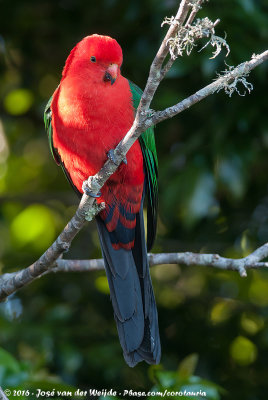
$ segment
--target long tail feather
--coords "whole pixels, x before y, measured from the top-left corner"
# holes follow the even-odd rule
[[[99,217],[96,218],[106,272],[110,289],[110,294],[112,303],[120,341],[123,351],[124,357],[128,365],[133,367],[139,362],[144,360],[150,364],[156,364],[160,362],[161,350],[158,323],[158,318],[156,305],[150,276],[145,239],[143,216],[142,210],[136,217],[135,244],[131,251],[121,248],[117,250],[112,247],[111,240],[111,236],[107,229],[103,220]]]

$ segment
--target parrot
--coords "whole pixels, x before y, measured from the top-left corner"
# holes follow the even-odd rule
[[[158,197],[158,165],[154,132],[154,127],[149,127],[134,143],[114,174],[107,181],[96,198],[97,204],[105,202],[105,208],[95,217],[105,269],[107,277],[117,330],[125,361],[131,367],[142,361],[152,364],[160,363],[161,351],[157,309],[149,269],[147,250],[151,249],[156,236]],[[142,93],[140,88],[121,74],[123,55],[122,49],[116,40],[108,36],[93,34],[85,37],[74,46],[66,60],[59,85],[48,102],[44,112],[44,120],[51,152],[56,163],[61,166],[68,180],[78,196],[91,193],[84,183],[89,176],[94,176],[109,158],[114,161],[114,149],[132,126]],[[143,206],[146,198],[147,205],[147,244],[145,237]]]

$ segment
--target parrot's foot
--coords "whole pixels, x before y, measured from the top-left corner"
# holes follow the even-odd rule
[[[115,149],[111,149],[107,154],[108,158],[116,165],[119,165],[115,157],[114,150]],[[123,158],[122,162],[127,165],[127,160],[125,156],[124,159]]]
[[[85,213],[85,219],[88,221],[92,221],[96,215],[100,213],[101,211],[105,209],[105,203],[103,202],[99,204],[95,201],[94,201],[91,208],[87,211]]]
[[[100,191],[96,194],[92,192],[89,188],[87,181],[88,180],[85,180],[82,185],[82,189],[85,194],[91,197],[98,198],[101,196],[101,192]]]

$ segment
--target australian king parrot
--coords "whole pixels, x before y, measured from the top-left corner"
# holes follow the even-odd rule
[[[99,236],[119,338],[127,364],[132,367],[143,360],[150,364],[159,363],[161,352],[157,310],[149,270],[147,252],[153,245],[156,231],[158,189],[157,176],[158,166],[153,127],[144,132],[129,150],[124,161],[103,187],[98,202],[105,202],[105,209],[98,214],[96,219]],[[107,159],[113,155],[113,150],[128,131],[132,125],[142,92],[136,85],[121,75],[121,68],[123,58],[121,46],[111,37],[94,34],[83,39],[72,49],[66,61],[60,83],[46,106],[44,118],[51,151],[57,164],[63,168],[64,172],[75,191],[81,196],[83,192],[82,185],[85,180],[99,171]],[[147,247],[145,239],[143,208],[145,196],[147,196]]]

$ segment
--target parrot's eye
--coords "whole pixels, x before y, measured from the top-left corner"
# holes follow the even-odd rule
[[[90,61],[95,63],[96,61],[96,57],[95,56],[91,56]]]

